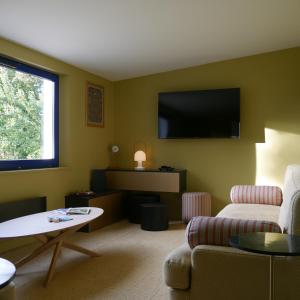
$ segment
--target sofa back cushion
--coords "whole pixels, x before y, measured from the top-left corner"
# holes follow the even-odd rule
[[[232,235],[236,235],[240,233],[255,232],[276,232],[280,233],[281,229],[277,223],[265,221],[250,220],[238,219],[215,217],[204,217],[193,217],[190,221],[186,229],[186,238],[188,243],[192,249],[198,245],[218,245],[229,246],[229,241]]]
[[[280,206],[282,202],[282,193],[280,188],[275,186],[265,186],[243,185],[237,185],[232,187],[230,194],[231,201],[234,203],[260,204],[276,205]]]
[[[280,209],[279,219],[279,223],[284,233],[300,235],[300,165],[289,165],[286,170],[284,179],[283,194],[283,201],[282,205]]]

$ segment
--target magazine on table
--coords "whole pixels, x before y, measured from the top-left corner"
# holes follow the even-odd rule
[[[74,214],[82,215],[86,215],[90,213],[91,209],[87,207],[74,207],[72,208],[64,208],[58,209],[54,212],[65,215],[76,215]]]
[[[77,207],[73,208],[68,208],[67,213],[68,215],[77,214],[82,215],[86,215],[90,213],[91,209],[87,207]]]

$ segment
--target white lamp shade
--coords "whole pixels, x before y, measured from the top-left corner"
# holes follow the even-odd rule
[[[140,150],[138,151],[136,151],[134,155],[134,161],[146,161],[146,156],[145,152],[144,152]]]

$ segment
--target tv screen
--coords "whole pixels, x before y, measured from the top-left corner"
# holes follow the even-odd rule
[[[240,134],[240,88],[230,88],[228,89],[202,90],[198,91],[174,92],[169,92],[159,93],[158,98],[158,135],[160,139],[191,138],[239,138]]]

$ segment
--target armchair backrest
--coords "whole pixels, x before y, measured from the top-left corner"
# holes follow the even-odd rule
[[[300,165],[289,165],[286,170],[284,179],[283,194],[283,202],[280,209],[279,220],[279,224],[282,229],[284,233],[300,235]]]

